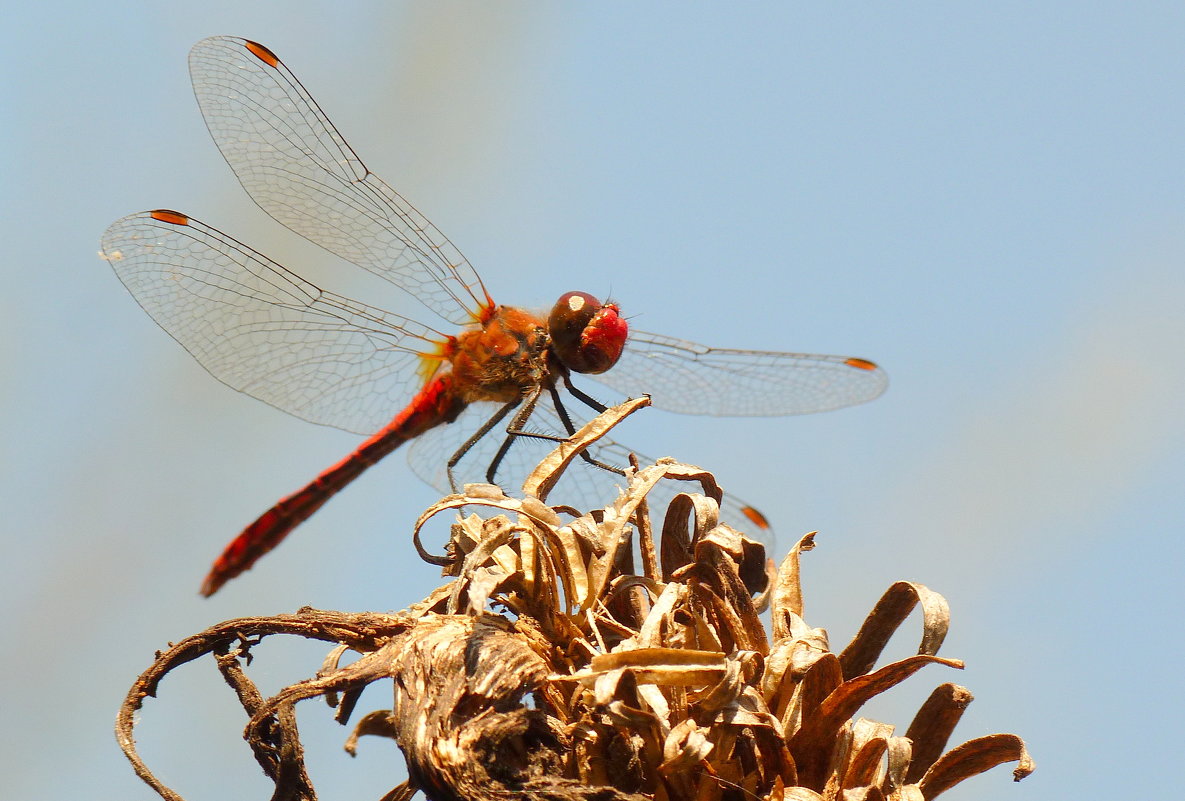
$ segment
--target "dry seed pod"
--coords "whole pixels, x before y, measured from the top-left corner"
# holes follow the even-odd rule
[[[1011,761],[1017,781],[1034,769],[1021,739],[1009,734],[988,735],[947,750],[947,741],[972,696],[956,684],[939,685],[900,737],[891,725],[855,717],[864,703],[930,665],[960,669],[962,662],[936,656],[950,624],[945,599],[920,584],[899,581],[886,591],[847,648],[831,653],[825,631],[806,623],[800,557],[815,546],[813,532],[796,543],[765,587],[764,547],[718,522],[719,486],[705,470],[668,460],[627,472],[624,490],[601,509],[568,516],[544,504],[547,489],[587,444],[645,403],[643,399],[611,409],[562,445],[533,473],[525,501],[478,484],[427,509],[413,529],[416,548],[451,580],[400,615],[352,614],[305,609],[293,615],[227,621],[162,652],[129,692],[116,726],[120,742],[138,773],[166,799],[181,798],[154,777],[136,753],[132,733],[134,714],[171,669],[210,653],[245,707],[248,743],[282,797],[314,799],[295,725],[295,703],[325,697],[345,724],[365,686],[381,679],[396,679],[393,707],[361,716],[345,746],[352,752],[362,734],[391,738],[403,749],[411,777],[384,798],[406,800],[418,789],[435,801],[506,799],[656,799],[663,801],[854,799],[931,799],[971,776]],[[243,662],[261,638],[286,633],[335,644],[317,675],[264,699],[243,671]],[[918,654],[875,668],[885,644],[919,603],[924,613]],[[463,508],[444,555],[429,554],[420,541],[420,530],[431,517]],[[666,509],[647,502],[649,492],[666,480],[686,482]],[[757,612],[759,599],[768,598],[773,626],[767,633]],[[362,656],[342,667],[347,649]]]

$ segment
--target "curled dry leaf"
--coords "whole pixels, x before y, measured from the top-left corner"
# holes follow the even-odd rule
[[[281,797],[313,799],[294,720],[297,702],[318,696],[337,706],[337,720],[346,724],[364,687],[393,678],[392,706],[362,715],[345,745],[352,754],[361,735],[394,739],[406,757],[411,778],[385,797],[405,801],[418,789],[435,801],[499,801],[510,796],[551,801],[637,799],[664,801],[931,799],[965,779],[1012,760],[1018,780],[1033,770],[1022,740],[1011,735],[983,736],[947,751],[948,738],[972,696],[959,686],[945,683],[933,692],[902,737],[889,725],[855,717],[865,703],[929,666],[959,669],[961,662],[936,656],[950,624],[945,599],[920,584],[899,581],[886,591],[849,645],[839,654],[831,652],[825,630],[807,624],[800,560],[815,544],[815,534],[804,535],[774,571],[761,545],[719,522],[720,487],[707,471],[667,459],[627,470],[622,491],[601,509],[582,512],[546,506],[547,491],[580,451],[646,403],[644,399],[610,409],[561,445],[532,473],[521,499],[490,485],[472,485],[425,510],[411,531],[421,558],[440,566],[448,582],[400,615],[350,615],[306,609],[296,615],[229,621],[163,651],[130,691],[116,726],[120,743],[140,775],[166,799],[181,798],[154,778],[134,750],[133,715],[171,669],[204,655],[212,655],[245,708],[247,741]],[[275,633],[317,638],[334,645],[317,675],[264,699],[242,667],[262,639]],[[888,640],[920,603],[924,627],[917,655],[875,668]],[[460,511],[443,554],[430,554],[421,541],[422,527],[436,515]],[[648,493],[668,480],[681,482],[672,502],[658,505]],[[757,610],[767,599],[773,624],[767,632]],[[343,665],[346,650],[359,656]]]
[[[945,638],[950,622],[949,608],[943,597],[918,583],[902,581],[893,584],[884,594],[870,613],[856,636],[840,655],[845,677],[849,678],[863,674],[872,668],[888,641],[917,604],[921,603],[923,611],[923,637],[918,649],[919,654],[936,654]]]

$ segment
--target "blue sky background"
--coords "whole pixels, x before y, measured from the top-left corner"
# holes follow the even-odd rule
[[[965,672],[931,668],[867,713],[903,727],[933,685],[955,680],[977,695],[955,737],[1012,731],[1027,739],[1039,771],[1015,788],[1002,768],[952,791],[960,799],[1159,795],[1166,771],[1180,759],[1176,724],[1185,707],[1172,667],[1182,661],[1185,296],[1185,9],[1178,3],[1059,3],[832,5],[550,4],[211,2],[200,4],[36,4],[5,10],[0,181],[5,250],[0,325],[2,499],[5,721],[0,763],[4,798],[153,798],[119,755],[110,731],[119,701],[156,649],[221,619],[313,606],[351,610],[404,608],[440,581],[400,533],[434,497],[397,454],[347,490],[251,573],[207,602],[195,590],[212,556],[245,522],[351,449],[357,438],[282,415],[215,382],[141,312],[96,253],[102,229],[122,214],[166,205],[210,222],[336,291],[391,306],[393,290],[278,227],[249,201],[209,140],[189,87],[185,54],[203,36],[234,33],[267,43],[293,68],[363,158],[462,247],[500,300],[543,307],[569,288],[614,295],[639,326],[722,346],[859,354],[889,370],[891,390],[872,405],[806,418],[706,421],[650,412],[631,421],[630,443],[709,466],[774,519],[784,548],[805,530],[820,529],[819,547],[805,558],[808,619],[842,648],[886,586],[901,578],[923,582],[949,598],[954,624],[942,654],[967,660]],[[210,663],[184,668],[145,709],[137,734],[149,763],[188,798],[264,797],[268,789],[238,738],[242,722]],[[402,760],[373,740],[351,761],[325,708],[301,708],[313,777],[325,797],[380,797]],[[317,670],[322,650],[289,644],[260,651],[256,675],[272,690]],[[917,646],[914,622],[892,646],[900,656]]]

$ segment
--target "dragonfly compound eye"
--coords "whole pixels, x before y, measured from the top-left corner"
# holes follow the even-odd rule
[[[613,303],[602,304],[593,296],[583,292],[570,292],[561,296],[549,314],[548,325],[553,351],[558,359],[572,371],[593,374],[602,373],[610,369],[618,361],[628,335],[628,324],[619,314],[619,307]]]

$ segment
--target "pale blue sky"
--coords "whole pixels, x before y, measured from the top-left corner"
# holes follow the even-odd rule
[[[1181,661],[1183,535],[1185,296],[1185,10],[1179,3],[996,3],[986,10],[929,2],[840,9],[826,4],[541,4],[199,3],[34,4],[5,12],[0,180],[6,250],[0,336],[4,566],[6,741],[0,744],[3,798],[152,798],[119,755],[110,732],[118,702],[157,648],[220,619],[298,608],[399,609],[440,582],[399,533],[433,497],[397,454],[337,498],[249,575],[206,602],[195,591],[212,556],[244,523],[352,448],[357,438],[287,417],[216,383],[144,315],[96,254],[100,232],[122,214],[166,205],[209,221],[337,291],[390,307],[391,290],[269,221],[247,198],[209,140],[188,85],[187,48],[209,34],[238,34],[270,45],[298,74],[363,158],[455,241],[501,300],[542,307],[570,288],[615,296],[640,327],[723,346],[854,354],[878,360],[892,376],[888,394],[868,406],[804,418],[699,421],[653,412],[631,421],[630,442],[710,467],[775,520],[783,546],[817,528],[819,547],[805,558],[808,619],[842,648],[880,593],[896,579],[917,580],[948,596],[954,623],[942,655],[968,660],[962,674],[934,668],[870,712],[902,727],[933,684],[956,680],[976,694],[956,738],[1009,730],[1027,738],[1039,771],[1015,788],[1001,769],[952,792],[960,799],[1131,797],[1163,793],[1163,774],[1181,758],[1175,725],[1185,706],[1171,667]],[[190,666],[147,707],[138,736],[153,765],[188,798],[265,796],[266,787],[239,741],[235,711],[206,702],[222,693],[213,666]],[[386,745],[367,741],[350,761],[323,707],[302,709],[314,778],[326,797],[377,797],[390,788]],[[256,663],[274,687],[317,669],[318,649],[282,650]],[[913,629],[894,648],[906,654],[917,640]]]

